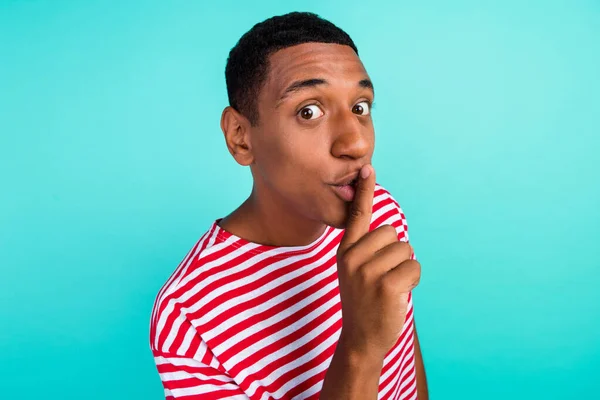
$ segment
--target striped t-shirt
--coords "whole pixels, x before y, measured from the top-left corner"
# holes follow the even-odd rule
[[[318,399],[325,375],[336,347],[342,325],[336,261],[336,253],[344,230],[328,227],[319,238],[309,245],[294,247],[272,247],[249,242],[220,228],[217,220],[195,245],[158,293],[151,318],[150,344],[167,399]],[[417,399],[414,361],[412,296],[409,296],[408,312],[401,337],[385,358],[379,381],[379,399]],[[400,206],[385,189],[377,184],[374,197],[371,229],[387,224],[395,226],[400,240],[408,241],[406,220]]]

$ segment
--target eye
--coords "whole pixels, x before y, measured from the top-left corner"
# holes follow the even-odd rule
[[[360,115],[365,116],[370,114],[370,103],[367,101],[362,101],[353,106],[353,107],[352,111],[356,114]]]
[[[304,119],[309,120],[315,119],[318,118],[324,114],[320,108],[316,105],[310,105],[303,108],[299,111],[298,115]]]

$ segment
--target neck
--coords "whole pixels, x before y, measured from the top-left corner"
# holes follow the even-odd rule
[[[219,227],[235,235],[251,242],[265,245],[282,247],[299,246],[304,246],[313,242],[322,235],[327,226],[323,223],[299,214],[282,199],[275,194],[260,189],[255,185],[249,198],[239,207],[229,215],[219,222]]]

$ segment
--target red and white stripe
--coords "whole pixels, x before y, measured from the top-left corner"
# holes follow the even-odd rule
[[[342,317],[335,256],[343,231],[329,227],[318,240],[307,246],[278,248],[250,243],[223,230],[215,222],[192,249],[158,293],[151,318],[150,342],[159,374],[164,386],[166,399],[317,399],[340,334]],[[409,295],[409,309],[401,336],[396,344],[385,357],[379,384],[379,399],[416,399],[416,390],[412,296]],[[384,188],[376,186],[371,229],[387,224],[395,226],[400,240],[408,241],[406,220],[400,206]]]

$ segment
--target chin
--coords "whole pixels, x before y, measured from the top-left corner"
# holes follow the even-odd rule
[[[325,224],[333,227],[339,229],[345,229],[348,213],[348,211],[350,204],[345,204],[345,207],[336,208],[330,209],[323,221]]]

